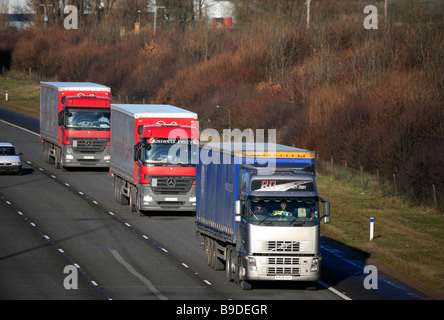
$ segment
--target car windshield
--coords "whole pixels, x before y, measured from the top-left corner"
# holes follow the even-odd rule
[[[92,129],[97,130],[109,130],[110,126],[110,111],[107,109],[95,109],[73,108],[67,108],[67,111],[65,119],[65,125],[67,129],[84,130]]]
[[[15,147],[7,146],[4,146],[0,147],[0,156],[17,156],[18,154],[18,153]]]
[[[319,217],[319,211],[318,202],[314,200],[310,201],[298,199],[282,199],[276,200],[265,200],[251,201],[249,216],[250,216],[250,221],[254,222],[277,221],[286,221],[290,222],[297,221],[302,222],[313,221],[317,221]]]
[[[183,166],[185,165],[194,166],[192,159],[195,159],[196,147],[190,144],[188,140],[180,140],[173,143],[151,143],[148,147],[144,148],[144,158],[145,164],[150,165],[164,166],[176,165]]]

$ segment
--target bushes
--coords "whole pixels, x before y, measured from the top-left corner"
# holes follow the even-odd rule
[[[199,114],[202,128],[210,127],[220,130],[229,126],[233,128],[277,128],[279,142],[315,150],[323,159],[336,158],[374,172],[377,168],[382,176],[390,177],[394,173],[401,179],[413,185],[434,183],[439,191],[444,189],[444,179],[441,167],[443,144],[444,58],[444,47],[442,18],[424,13],[416,14],[400,9],[390,16],[388,24],[380,20],[379,30],[365,30],[361,24],[364,16],[355,1],[348,3],[335,0],[314,3],[310,31],[305,29],[304,5],[280,0],[273,7],[266,0],[253,5],[248,1],[239,1],[239,22],[234,30],[218,30],[201,26],[183,31],[172,28],[159,29],[156,38],[143,29],[139,36],[127,31],[127,37],[120,39],[115,37],[117,26],[113,26],[105,38],[99,40],[98,33],[49,29],[45,30],[34,29],[18,34],[13,55],[13,68],[26,71],[30,68],[39,74],[62,81],[93,81],[111,86],[114,97],[128,102],[170,103],[190,109]]]

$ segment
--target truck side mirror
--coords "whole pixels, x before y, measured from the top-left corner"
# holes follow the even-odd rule
[[[64,111],[60,111],[58,114],[58,126],[59,126],[63,125],[64,113]]]
[[[240,222],[241,220],[241,202],[240,200],[236,200],[235,205],[235,222]]]
[[[323,219],[324,217],[324,223],[328,224],[329,223],[331,222],[330,211],[330,203],[329,201],[325,201],[324,204],[324,214]]]
[[[324,216],[330,216],[330,203],[329,201],[325,201],[324,204]]]
[[[141,143],[139,142],[135,145],[134,146],[134,161],[138,161],[139,156],[139,152]]]

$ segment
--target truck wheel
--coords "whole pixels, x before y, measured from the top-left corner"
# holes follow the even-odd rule
[[[49,150],[46,142],[43,142],[43,149],[44,161],[47,163],[49,163]]]
[[[116,177],[114,177],[114,191],[115,201],[118,201],[118,178]]]
[[[128,204],[128,200],[122,193],[122,180],[118,177],[116,177],[115,184],[115,191],[116,201],[121,204],[123,205],[127,205]]]
[[[130,212],[135,212],[137,211],[136,200],[137,194],[136,189],[130,186],[130,190],[129,193],[130,197],[129,198],[129,202]]]
[[[236,284],[240,284],[240,268],[239,266],[241,261],[240,260],[241,258],[239,253],[237,253],[233,256],[235,257],[234,263],[235,262],[233,266],[234,268],[234,283]]]
[[[210,259],[209,244],[210,240],[206,235],[204,238],[204,256],[206,260],[208,266],[209,264],[210,266]]]
[[[238,257],[237,274],[238,272],[238,283],[240,286],[241,290],[250,290],[252,289],[252,285],[247,281],[243,279],[243,274],[242,269],[243,271],[242,258],[242,254],[239,254]]]
[[[214,270],[215,266],[216,254],[215,242],[213,239],[209,239],[209,264]]]
[[[232,265],[232,256],[233,250],[231,246],[228,246],[226,256],[226,261],[225,265],[226,277],[227,282],[231,282],[233,280]]]
[[[61,167],[61,153],[60,151],[56,149],[55,152],[55,157],[54,162],[56,169],[61,169],[62,165]]]

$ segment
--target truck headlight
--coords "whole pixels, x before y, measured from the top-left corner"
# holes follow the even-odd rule
[[[189,202],[196,202],[196,197],[190,197],[189,200]]]
[[[147,195],[143,197],[143,201],[145,202],[149,202],[153,201],[153,200],[152,196],[148,195]]]
[[[255,258],[253,257],[248,257],[248,267],[249,271],[257,271],[256,262]]]
[[[313,258],[312,261],[310,271],[313,272],[318,272],[319,270],[319,258]]]
[[[73,160],[74,158],[74,156],[70,154],[68,154],[64,157],[68,160]]]
[[[110,155],[105,155],[104,157],[104,161],[110,161]]]

